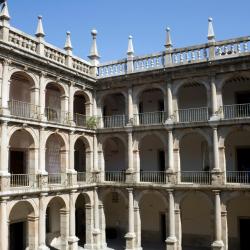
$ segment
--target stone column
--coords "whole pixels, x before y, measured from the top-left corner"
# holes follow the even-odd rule
[[[95,172],[99,172],[100,170],[98,166],[98,146],[97,137],[95,133],[93,136],[93,171]]]
[[[106,222],[105,218],[104,207],[103,203],[101,203],[99,204],[100,220],[100,247],[101,249],[105,249],[107,248],[106,237]]]
[[[126,240],[126,250],[133,250],[134,248],[135,233],[134,232],[134,206],[133,189],[131,188],[127,188],[128,192],[128,212],[128,232],[125,236]]]
[[[2,125],[1,126],[1,139],[0,143],[1,147],[1,154],[0,161],[1,159],[0,170],[0,175],[3,176],[7,176],[9,175],[8,164],[8,157],[9,153],[8,146],[8,125],[6,121],[3,121]]]
[[[68,108],[69,114],[69,120],[73,125],[74,123],[74,85],[72,82],[69,87],[69,110]]]
[[[78,250],[78,239],[75,234],[75,204],[74,195],[76,191],[77,190],[71,190],[70,194],[69,195],[69,236],[68,240],[69,244],[69,250]]]
[[[134,246],[136,250],[140,250],[142,249],[141,246],[141,225],[140,210],[139,206],[137,201],[136,201],[134,209],[135,229],[135,244]]]
[[[45,99],[46,101],[46,87],[45,78],[46,74],[43,72],[41,72],[39,78],[39,99],[40,105],[39,103],[40,109],[40,118],[42,121],[46,120],[45,105],[46,107]]]
[[[62,122],[66,121],[68,123],[70,121],[69,112],[69,96],[64,95],[62,96],[61,97],[61,120]]]
[[[212,109],[212,113],[211,120],[218,120],[218,115],[216,114],[218,110],[217,99],[217,93],[215,81],[215,75],[212,75],[210,81],[211,95]]]
[[[221,204],[220,195],[220,191],[216,190],[214,190],[215,200],[214,199],[215,204],[214,211],[214,240],[212,244],[212,249],[215,250],[220,250],[224,249],[224,245],[222,239],[222,229],[221,212]]]
[[[132,125],[133,123],[133,106],[132,91],[132,87],[129,87],[128,90],[128,103],[127,101],[128,107],[127,106],[128,113],[128,123]]]
[[[135,150],[133,151],[134,161],[134,165],[133,163],[134,169],[134,181],[138,183],[139,181],[140,183],[140,159],[139,150]]]
[[[168,129],[170,130],[167,130],[168,136],[168,148],[167,153],[168,151],[167,160],[167,165],[166,172],[168,177],[166,181],[174,184],[176,181],[175,174],[176,172],[174,168],[174,158],[173,141],[173,133],[172,129]]]
[[[10,77],[8,72],[9,70],[9,66],[11,63],[11,61],[9,60],[4,60],[3,63],[2,80],[2,99],[2,104],[1,102],[2,109],[2,113],[6,115],[10,114],[9,113],[9,104],[8,106],[9,99],[10,85],[10,81],[9,77]]]
[[[227,250],[228,248],[228,232],[227,217],[227,212],[225,208],[221,213],[222,227],[222,240],[224,244],[224,249]]]
[[[167,121],[168,123],[172,123],[173,121],[173,106],[172,93],[172,89],[171,84],[169,81],[167,84],[167,94],[166,92],[167,96],[166,94],[167,101],[164,102],[166,103],[165,106],[167,103]]]
[[[128,167],[126,171],[126,182],[131,183],[133,183],[133,175],[134,171],[133,166],[133,143],[132,132],[132,128],[131,128],[127,130],[128,138],[127,136],[128,140],[127,138],[128,144],[127,148],[128,152],[127,150]]]
[[[94,226],[93,233],[94,241],[94,245],[95,245],[97,249],[99,249],[100,243],[100,223],[99,216],[99,202],[98,193],[98,189],[96,186],[94,189]]]
[[[0,249],[2,250],[6,250],[10,249],[8,247],[8,225],[7,208],[7,203],[8,197],[2,197],[0,200],[0,235]]]
[[[27,218],[28,224],[28,230],[29,234],[27,235],[26,236],[26,242],[28,242],[29,248],[30,250],[34,250],[38,249],[38,225],[39,217],[29,215]]]
[[[39,244],[39,250],[49,250],[49,249],[46,245],[46,207],[44,203],[45,203],[45,195],[46,197],[47,193],[41,193],[40,197],[39,198],[39,219],[38,230],[39,234],[38,238]]]
[[[75,161],[74,152],[75,152],[74,145],[74,133],[72,130],[69,135],[69,161],[67,170],[66,170],[67,172],[70,184],[71,185],[76,185],[77,183],[77,172],[74,168],[74,159]]]
[[[182,227],[181,220],[180,205],[178,204],[176,204],[175,211],[175,230],[177,241],[177,250],[181,250],[182,248]]]
[[[168,214],[169,218],[168,217],[169,225],[169,235],[166,240],[166,249],[169,250],[176,250],[177,238],[176,240],[175,229],[175,206],[173,190],[168,190],[168,196],[169,210]]]
[[[68,250],[68,244],[69,228],[69,210],[68,210],[64,208],[60,210],[60,223],[61,239],[61,250]]]
[[[93,237],[93,229],[94,225],[93,210],[93,206],[89,204],[86,204],[85,207],[86,225],[86,244],[83,246],[87,249],[93,249],[93,242],[94,244]]]

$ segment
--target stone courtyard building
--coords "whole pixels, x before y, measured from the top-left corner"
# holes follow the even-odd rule
[[[137,250],[249,250],[250,204],[250,55],[248,47],[250,36],[216,42],[211,18],[209,19],[207,43],[183,48],[173,48],[169,28],[167,32],[164,52],[135,57],[132,40],[129,36],[127,55],[124,59],[100,64],[96,43],[97,31],[93,30],[89,62],[73,55],[69,31],[67,35],[64,50],[47,43],[42,23],[42,17],[38,17],[38,26],[34,38],[11,26],[7,4],[3,5],[0,15],[0,213],[0,250],[43,250],[50,249],[73,250],[79,249],[94,250],[116,249]]]

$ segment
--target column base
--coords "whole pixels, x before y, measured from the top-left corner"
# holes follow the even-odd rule
[[[38,250],[50,250],[50,248],[45,245],[40,245],[38,248]]]
[[[71,236],[73,237],[69,237],[68,242],[69,246],[69,250],[78,250],[78,243],[79,239],[75,236]]]
[[[177,242],[177,238],[173,236],[169,237],[168,237],[165,242],[166,242],[166,250],[176,250],[177,248],[176,244]]]
[[[125,235],[126,242],[126,246],[125,250],[134,250],[134,245],[135,233],[130,232]]]
[[[224,244],[222,240],[218,240],[220,241],[214,241],[211,246],[212,248],[212,250],[223,250],[224,248]]]

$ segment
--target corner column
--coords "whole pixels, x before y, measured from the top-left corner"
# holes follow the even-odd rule
[[[132,91],[132,87],[129,87],[128,90],[128,108],[127,106],[128,114],[128,124],[132,125],[133,123],[133,106]]]
[[[212,115],[210,119],[212,120],[216,120],[220,119],[218,117],[217,110],[218,112],[217,97],[217,93],[215,81],[215,75],[212,75],[210,80],[211,96],[212,111]]]
[[[8,70],[9,72],[9,66],[11,63],[11,61],[9,60],[4,60],[3,63],[2,81],[2,100],[1,106],[2,110],[2,114],[7,115],[9,114],[9,108],[8,101],[9,103],[9,98],[10,82],[9,75]]]
[[[97,250],[100,246],[100,228],[99,211],[99,202],[98,193],[98,189],[96,186],[94,189],[94,228],[93,230],[94,244]]]
[[[175,208],[173,190],[168,190],[168,196],[169,210],[168,214],[169,218],[169,235],[166,240],[166,249],[169,250],[176,250],[177,241],[175,233]]]
[[[127,130],[128,140],[127,138],[128,142],[127,155],[128,163],[128,167],[126,171],[126,182],[128,182],[132,183],[133,181],[133,175],[134,171],[133,166],[133,143],[132,132],[132,128],[130,128]]]
[[[166,103],[165,106],[167,103],[167,123],[172,123],[173,121],[173,106],[172,93],[172,89],[171,84],[169,81],[167,84],[167,91],[166,95],[167,101],[164,102]]]
[[[128,208],[128,232],[125,236],[126,240],[126,250],[133,250],[134,248],[135,233],[134,232],[134,206],[133,189],[131,188],[127,188],[128,192],[128,203],[129,201]]]
[[[9,249],[8,244],[9,240],[8,239],[8,226],[7,209],[7,203],[8,197],[2,197],[0,200],[0,235],[0,249],[3,250],[7,250]]]
[[[215,250],[220,250],[224,249],[224,245],[222,239],[222,230],[221,213],[221,205],[220,192],[219,190],[215,190],[213,191],[215,196],[214,197],[215,206],[214,211],[214,240],[212,244],[212,249]]]

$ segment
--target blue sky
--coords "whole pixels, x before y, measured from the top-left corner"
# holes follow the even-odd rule
[[[180,47],[202,43],[206,42],[207,30],[207,20],[209,16],[213,17],[216,39],[219,40],[241,36],[250,35],[250,0],[229,1],[221,0],[212,0],[208,1],[200,0],[121,0],[19,0],[8,0],[11,19],[11,25],[21,30],[30,34],[34,34],[36,29],[37,21],[37,16],[41,14],[43,17],[43,22],[46,35],[46,41],[62,48],[65,42],[65,34],[67,30],[71,31],[72,41],[74,49],[73,53],[76,55],[86,59],[89,51],[91,41],[90,32],[92,28],[98,29],[98,47],[101,57],[101,61],[106,61],[120,59],[126,56],[128,35],[133,35],[134,46],[136,55],[148,54],[160,51],[164,49],[165,36],[165,29],[167,26],[171,27],[172,40],[175,47]]]

